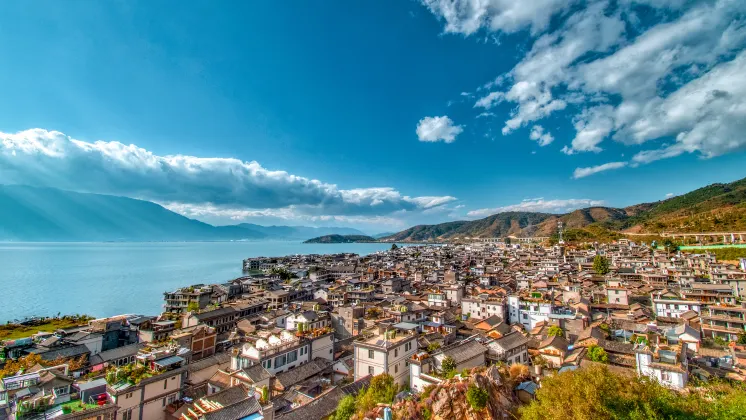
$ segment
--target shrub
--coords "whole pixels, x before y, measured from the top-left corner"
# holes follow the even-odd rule
[[[340,401],[338,405],[335,413],[332,420],[348,420],[355,414],[356,410],[356,404],[355,397],[351,395],[347,395]]]
[[[489,396],[486,390],[479,388],[475,384],[470,384],[468,388],[466,396],[469,403],[472,408],[476,411],[480,411],[485,408],[488,400]]]
[[[450,356],[446,356],[441,363],[441,369],[446,376],[453,372],[457,368],[455,360],[451,357]]]
[[[562,337],[564,336],[564,332],[561,327],[555,325],[551,325],[548,330],[547,335],[551,337],[556,336]]]
[[[595,345],[591,345],[588,349],[588,355],[590,359],[595,362],[608,363],[608,356],[606,352],[602,347]]]
[[[521,380],[528,377],[530,373],[528,366],[523,364],[517,363],[510,365],[508,370],[510,378],[516,381]]]

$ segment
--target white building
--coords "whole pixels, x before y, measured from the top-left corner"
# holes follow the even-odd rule
[[[417,352],[418,348],[417,336],[413,333],[392,329],[366,340],[354,342],[355,366],[355,381],[367,375],[376,375],[387,373],[392,376],[397,384],[402,385],[409,380],[409,363],[411,356]]]
[[[506,305],[504,299],[484,299],[478,298],[474,299],[470,298],[464,298],[461,303],[461,307],[462,315],[477,319],[485,319],[495,315],[500,317],[501,319],[506,320]]]
[[[283,331],[279,335],[271,334],[266,337],[260,338],[253,343],[246,343],[241,347],[234,349],[231,360],[231,370],[237,370],[259,364],[273,374],[284,372],[308,362],[317,356],[333,361],[333,332],[313,337],[298,337],[287,331]]]
[[[659,316],[679,318],[682,313],[689,311],[693,311],[699,314],[701,310],[701,302],[691,300],[677,299],[659,299],[653,298],[652,301],[653,311]]]
[[[656,380],[663,385],[675,389],[684,389],[688,382],[688,373],[686,355],[682,353],[677,353],[673,351],[659,350],[654,354],[647,346],[636,349],[636,362],[638,375],[642,375],[647,376]]]

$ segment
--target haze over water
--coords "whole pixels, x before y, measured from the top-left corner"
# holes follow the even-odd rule
[[[99,317],[128,313],[155,315],[162,311],[163,292],[197,283],[219,283],[241,276],[242,260],[247,257],[298,254],[352,252],[363,255],[390,248],[391,244],[307,244],[285,241],[262,241],[256,242],[119,243],[0,243],[0,322],[32,316],[84,313]]]

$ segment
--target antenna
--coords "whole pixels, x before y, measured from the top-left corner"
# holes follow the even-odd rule
[[[563,223],[564,222],[560,221],[558,223],[558,229],[559,239],[558,243],[561,245],[565,244],[564,243],[563,236]]]

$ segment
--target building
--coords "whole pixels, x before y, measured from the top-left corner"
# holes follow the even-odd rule
[[[173,292],[164,292],[164,312],[169,313],[181,314],[191,310],[202,310],[210,304],[213,291],[212,286],[198,285],[188,287],[180,288]]]
[[[652,309],[656,316],[663,317],[669,317],[678,318],[682,314],[688,311],[693,311],[699,314],[701,310],[701,302],[693,300],[689,300],[677,298],[671,294],[658,293],[651,296],[652,305]]]
[[[355,381],[369,375],[374,376],[386,373],[392,376],[397,384],[402,385],[409,380],[409,358],[418,351],[417,336],[413,330],[408,331],[395,328],[391,328],[380,332],[380,333],[366,339],[354,342],[355,366]]]
[[[475,340],[467,340],[452,344],[438,350],[428,357],[424,352],[417,355],[410,360],[409,369],[410,376],[408,381],[413,390],[422,391],[425,387],[439,383],[441,380],[431,374],[442,370],[442,364],[445,359],[449,358],[453,360],[455,364],[455,371],[460,372],[464,370],[486,365],[486,355],[489,349]]]
[[[657,349],[654,351],[644,344],[636,346],[636,367],[638,375],[645,375],[655,380],[665,386],[675,389],[684,389],[688,382],[687,356],[685,352],[679,352],[675,350],[669,350]]]
[[[195,361],[215,354],[217,336],[216,329],[203,324],[198,325],[177,330],[172,334],[171,338],[179,344],[179,346],[189,349],[192,353],[191,360]]]
[[[499,338],[485,343],[488,349],[487,358],[490,362],[496,363],[501,362],[510,365],[516,363],[528,364],[528,338],[519,332],[513,331]]]
[[[711,338],[720,337],[730,341],[734,341],[738,339],[740,335],[746,333],[746,307],[710,305],[700,314],[702,334],[706,338]]]
[[[235,371],[255,365],[260,365],[272,374],[277,374],[301,366],[316,357],[324,358],[329,360],[333,360],[333,336],[332,331],[299,335],[295,335],[286,330],[278,334],[271,333],[262,337],[258,337],[254,342],[245,343],[242,347],[233,349],[231,364],[231,369]]]
[[[126,380],[107,385],[107,392],[118,407],[116,418],[120,420],[166,420],[166,406],[179,400],[182,395],[182,389],[185,379],[186,367],[182,366],[184,360],[177,356],[171,356],[155,361],[168,365],[160,369],[166,370],[159,374],[157,369],[153,376],[143,378],[136,384]]]
[[[507,309],[504,299],[494,298],[487,299],[479,298],[466,298],[461,300],[461,313],[468,318],[483,319],[493,316],[497,316],[504,320],[506,319]]]
[[[183,315],[182,327],[194,327],[200,324],[206,325],[215,329],[218,335],[227,333],[234,329],[238,318],[236,309],[230,305],[222,308],[196,313],[187,313]]]

